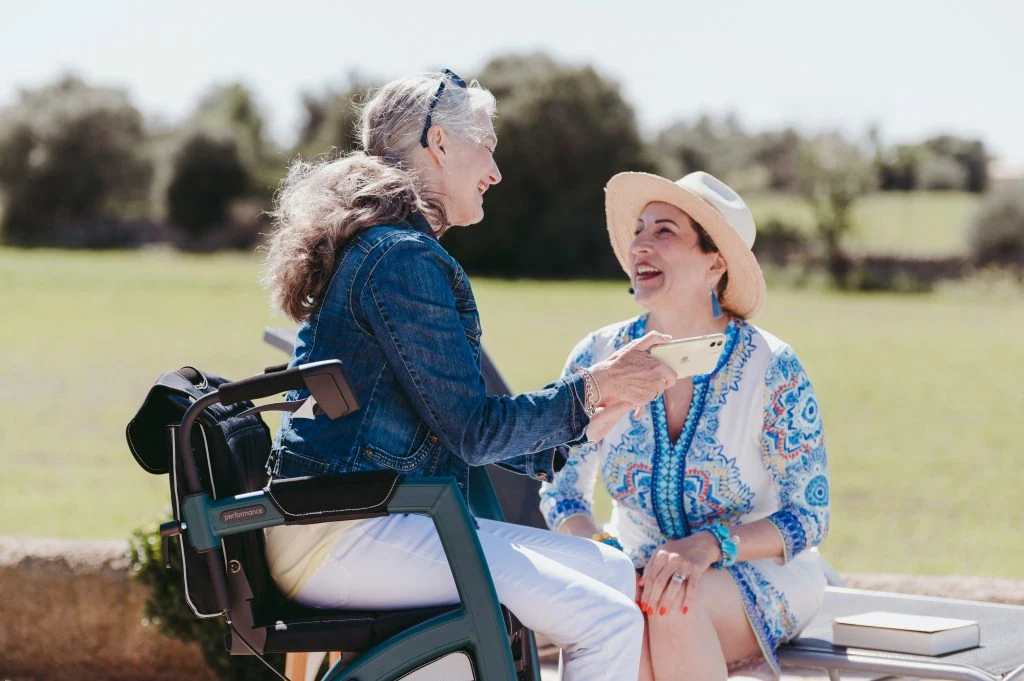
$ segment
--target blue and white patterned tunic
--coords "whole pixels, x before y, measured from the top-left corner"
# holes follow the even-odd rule
[[[592,496],[598,473],[613,501],[612,520],[603,528],[617,537],[638,567],[645,565],[658,547],[669,540],[687,536],[717,521],[728,526],[768,519],[778,530],[784,544],[785,558],[741,562],[727,569],[738,586],[747,614],[766,659],[778,674],[776,647],[795,636],[809,622],[820,605],[826,581],[815,547],[826,537],[829,519],[829,492],[826,455],[817,400],[802,365],[789,346],[766,332],[734,317],[728,324],[726,345],[714,373],[695,377],[692,404],[677,442],[670,442],[663,398],[650,402],[639,420],[630,412],[603,440],[571,448],[566,466],[541,489],[541,511],[552,530],[573,515],[591,514]],[[566,374],[599,362],[646,332],[646,315],[598,329],[577,344],[566,363]]]

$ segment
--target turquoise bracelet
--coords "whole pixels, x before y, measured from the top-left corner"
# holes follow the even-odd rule
[[[625,550],[617,538],[607,532],[599,532],[592,535],[591,539],[594,541],[605,544],[624,552]]]
[[[726,527],[720,523],[716,523],[704,528],[713,535],[718,542],[722,556],[721,560],[714,563],[712,567],[719,569],[729,567],[736,563],[738,552],[738,548],[737,544],[738,538],[734,538]]]
[[[614,537],[610,537],[601,542],[624,552],[625,550],[622,544]]]

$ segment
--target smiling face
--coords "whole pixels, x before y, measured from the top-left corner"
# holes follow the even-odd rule
[[[692,311],[710,309],[710,292],[717,284],[725,270],[726,263],[718,252],[705,252],[693,221],[685,212],[668,203],[652,202],[645,207],[637,218],[635,236],[630,246],[631,274],[636,301],[651,311],[687,310]]]
[[[483,217],[483,195],[491,186],[501,181],[501,175],[493,156],[497,141],[489,116],[482,112],[474,128],[478,132],[479,141],[473,138],[445,134],[444,165],[440,180],[439,193],[443,195],[448,219],[451,225],[466,226],[480,222]]]

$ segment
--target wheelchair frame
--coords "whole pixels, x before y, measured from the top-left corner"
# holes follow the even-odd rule
[[[451,569],[461,602],[460,606],[420,623],[364,651],[352,663],[338,662],[322,677],[322,681],[399,679],[451,652],[468,651],[478,681],[517,681],[520,677],[512,653],[509,636],[470,511],[452,477],[406,478],[396,475],[384,511],[338,509],[321,513],[315,523],[405,513],[427,514],[433,521]],[[261,655],[262,645],[239,630],[239,624],[253,632],[252,623],[232,619],[238,602],[229,588],[221,537],[286,524],[309,524],[309,520],[291,513],[273,494],[275,482],[287,482],[292,492],[313,491],[351,474],[273,481],[263,490],[215,500],[202,487],[192,444],[192,429],[202,411],[211,405],[257,399],[279,393],[285,380],[288,389],[308,386],[319,404],[330,405],[338,396],[330,393],[345,385],[340,362],[321,362],[336,378],[327,385],[303,373],[310,365],[224,385],[189,405],[179,425],[172,428],[176,451],[182,455],[188,491],[181,504],[181,517],[160,527],[164,537],[183,535],[196,551],[205,554],[217,604],[229,623],[233,639],[237,637],[252,654]],[[501,520],[501,511],[485,469],[471,469],[470,501],[479,516]],[[521,661],[531,663],[535,681],[540,667],[532,632],[520,631]]]

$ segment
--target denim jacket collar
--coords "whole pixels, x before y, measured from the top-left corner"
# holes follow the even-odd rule
[[[428,235],[436,239],[437,235],[431,225],[423,215],[417,212],[412,212],[401,224],[415,230]]]

